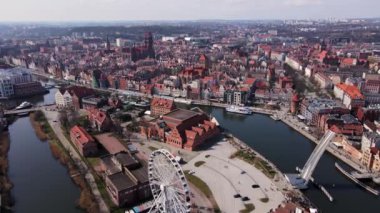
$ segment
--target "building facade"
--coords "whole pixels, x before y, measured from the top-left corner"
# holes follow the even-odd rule
[[[98,152],[97,144],[91,135],[85,130],[82,127],[78,126],[74,126],[70,131],[70,138],[71,140],[75,145],[78,150],[81,154],[82,156],[86,157],[95,156]]]

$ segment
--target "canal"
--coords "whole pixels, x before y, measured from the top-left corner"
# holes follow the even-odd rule
[[[76,202],[79,198],[80,192],[79,188],[73,183],[65,167],[56,160],[51,153],[48,143],[40,140],[36,135],[28,117],[19,117],[9,126],[10,144],[10,149],[8,154],[9,164],[9,177],[14,185],[11,192],[15,201],[14,212],[42,212],[69,213],[83,212],[76,207]],[[34,98],[27,100],[35,104],[53,103],[56,89],[52,89],[49,94]]]
[[[315,146],[315,144],[280,121],[274,121],[268,116],[256,114],[248,116],[226,113],[222,108],[205,108],[205,110],[215,116],[221,125],[237,137],[262,154],[276,165],[283,173],[294,173],[297,166],[302,168]],[[326,152],[321,159],[313,175],[317,181],[325,186],[335,199],[333,203],[329,202],[319,189],[312,186],[305,191],[305,195],[323,212],[346,213],[371,212],[379,212],[380,198],[376,197],[354,184],[335,169],[334,164],[337,160],[341,165],[345,164]]]

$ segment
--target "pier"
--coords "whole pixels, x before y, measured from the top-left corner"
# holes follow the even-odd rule
[[[337,163],[335,163],[335,167],[343,174],[356,183],[360,186],[362,187],[371,193],[377,196],[379,195],[379,191],[374,189],[369,186],[364,184],[364,183],[361,182],[356,178],[346,171]]]

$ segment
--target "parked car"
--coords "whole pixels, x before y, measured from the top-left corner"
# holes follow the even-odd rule
[[[240,198],[242,196],[240,194],[236,194],[235,193],[234,198]]]
[[[243,196],[241,200],[244,201],[249,201],[250,199],[249,198],[245,196],[244,198]]]
[[[253,186],[252,184],[252,188],[257,188],[261,187],[257,184],[254,184]]]

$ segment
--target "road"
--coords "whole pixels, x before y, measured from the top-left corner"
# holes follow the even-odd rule
[[[73,147],[71,143],[68,141],[63,132],[58,118],[58,112],[56,111],[49,111],[44,109],[43,111],[50,125],[63,146],[70,153],[71,157],[81,171],[85,174],[85,178],[91,189],[96,201],[99,206],[99,209],[101,213],[109,213],[110,211],[107,205],[103,199],[99,191],[94,177],[90,171],[85,163],[81,160],[81,156],[80,155],[77,151],[75,147]]]

